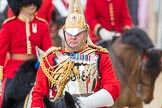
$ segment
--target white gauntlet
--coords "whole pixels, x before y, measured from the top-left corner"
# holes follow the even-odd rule
[[[101,89],[101,90],[87,97],[78,97],[80,106],[82,107],[80,108],[95,108],[107,106],[112,106],[114,103],[114,101],[111,95],[107,90],[103,89]]]
[[[111,32],[105,29],[106,28],[102,28],[98,31],[98,35],[102,38],[101,39],[106,41],[114,39],[113,38],[114,35],[115,37],[115,32]]]

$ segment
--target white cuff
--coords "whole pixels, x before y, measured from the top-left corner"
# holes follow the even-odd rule
[[[100,28],[99,35],[101,38],[101,39],[106,41],[114,39],[113,38],[114,35],[115,37],[115,32],[111,32],[107,30],[104,28],[102,28],[101,30]]]
[[[112,106],[114,103],[114,101],[111,95],[107,90],[103,89],[102,89],[97,92],[87,97],[78,97],[78,98],[81,102],[81,107],[86,108],[95,108],[107,106]]]

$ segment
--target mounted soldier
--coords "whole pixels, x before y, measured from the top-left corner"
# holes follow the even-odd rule
[[[88,35],[89,27],[86,22],[83,14],[83,10],[81,8],[81,4],[79,0],[71,0],[69,8],[70,15],[66,19],[65,23],[63,27],[63,31],[65,44],[64,48],[59,47],[55,47],[51,48],[42,56],[36,79],[36,84],[33,89],[32,94],[32,100],[31,107],[34,108],[34,107],[45,108],[42,100],[45,94],[49,98],[50,96],[49,91],[52,90],[52,94],[55,102],[59,98],[64,95],[64,91],[67,91],[78,99],[77,104],[82,108],[93,108],[111,106],[113,105],[115,100],[118,98],[120,91],[120,83],[117,79],[110,59],[108,50],[99,46],[94,45]]]

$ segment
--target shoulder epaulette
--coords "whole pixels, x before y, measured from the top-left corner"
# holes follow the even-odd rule
[[[44,57],[45,57],[52,53],[57,51],[61,51],[62,48],[60,47],[52,47],[48,49],[43,56]]]
[[[2,23],[6,23],[16,18],[16,16],[12,16],[14,17],[8,18]]]
[[[35,18],[43,22],[48,23],[46,20],[37,16]]]
[[[98,49],[96,50],[104,53],[109,53],[109,51],[107,49],[100,46],[94,45],[87,45],[91,48],[96,49]]]
[[[40,59],[42,66],[43,64],[44,69],[45,68],[49,67],[54,67],[49,63],[51,63],[51,59],[48,59],[48,57],[53,57],[53,55],[51,54],[56,53],[60,51],[61,51],[61,47],[52,47],[48,49],[41,58],[41,61]],[[45,65],[44,67],[44,63],[47,64],[47,67]]]

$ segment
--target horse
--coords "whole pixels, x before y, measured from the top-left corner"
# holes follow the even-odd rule
[[[38,63],[36,58],[34,58],[26,61],[22,64],[20,66],[16,73],[15,77],[13,79],[6,89],[7,89],[4,95],[5,95],[5,99],[9,100],[10,104],[10,107],[15,108],[24,108],[25,102],[26,98],[27,100],[27,95],[29,94],[31,90],[34,85],[36,77],[37,69],[39,64]]]
[[[139,28],[133,28],[133,29],[125,31],[122,35],[122,36],[115,38],[111,41],[111,45],[107,44],[108,45],[110,45],[106,48],[109,49],[110,55],[111,60],[115,70],[117,77],[120,81],[121,85],[121,92],[119,97],[115,103],[111,108],[120,108],[124,107],[135,108],[143,108],[142,102],[148,104],[152,101],[153,97],[154,85],[157,78],[162,69],[162,51],[158,49],[155,48],[152,42],[146,32]]]
[[[48,96],[44,96],[43,98],[43,102],[45,106],[45,108],[80,108],[79,103],[77,103],[78,99],[70,94],[70,93],[65,91],[65,95],[60,97],[53,102],[51,100],[46,97]]]

